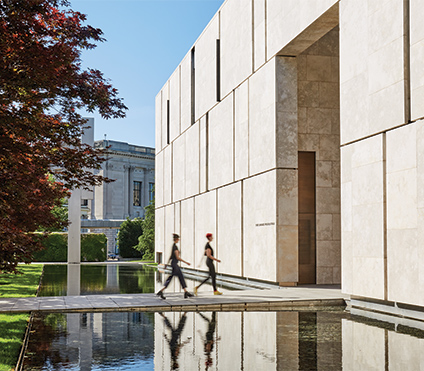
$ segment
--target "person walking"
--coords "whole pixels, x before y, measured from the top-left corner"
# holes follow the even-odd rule
[[[221,262],[220,260],[215,258],[213,255],[213,250],[210,244],[211,241],[212,243],[213,237],[212,233],[208,233],[207,232],[206,237],[208,241],[205,246],[205,254],[207,257],[206,264],[209,269],[209,274],[207,278],[197,286],[194,289],[194,293],[197,297],[198,290],[210,277],[212,280],[212,284],[214,292],[214,295],[222,295],[222,292],[217,291],[216,282],[216,275],[215,268],[213,262],[214,261],[219,262],[217,263]]]
[[[188,265],[191,264],[183,260],[180,256],[179,250],[176,244],[178,243],[180,238],[178,234],[173,234],[173,239],[174,243],[173,243],[171,255],[169,260],[171,260],[172,273],[167,279],[164,284],[164,287],[159,291],[155,294],[161,298],[161,299],[165,299],[163,292],[168,286],[174,276],[179,278],[180,283],[184,291],[184,298],[192,297],[194,295],[188,291],[186,283],[184,277],[180,268],[178,264],[178,260]]]

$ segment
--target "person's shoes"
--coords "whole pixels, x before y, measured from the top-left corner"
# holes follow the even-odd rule
[[[214,295],[222,295],[222,292],[219,292],[217,289],[215,292],[214,290]]]
[[[184,295],[184,299],[185,298],[193,297],[194,295],[191,293],[187,291],[185,291]]]
[[[194,289],[194,295],[197,296],[198,296],[198,287],[197,285]]]
[[[162,299],[165,300],[166,298],[164,296],[162,291],[159,291],[156,295]]]

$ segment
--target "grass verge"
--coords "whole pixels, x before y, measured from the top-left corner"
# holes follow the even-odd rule
[[[26,328],[30,317],[30,313],[18,314],[0,314],[0,371],[9,371],[15,367],[19,354]],[[36,296],[36,292],[39,284],[40,277],[42,273],[43,264],[33,264],[21,266],[19,268],[23,275],[5,274],[0,274],[0,297],[32,297]]]

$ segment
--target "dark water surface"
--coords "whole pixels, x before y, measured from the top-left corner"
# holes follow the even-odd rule
[[[39,296],[66,296],[68,293],[68,285],[73,283],[80,279],[79,291],[81,295],[110,294],[145,293],[154,293],[155,277],[156,269],[142,264],[90,264],[77,266],[69,268],[65,263],[64,265],[45,265],[43,277]],[[68,270],[77,277],[70,277],[70,282],[68,279]],[[71,272],[71,268],[76,269],[75,272]]]
[[[283,370],[424,370],[424,331],[417,328],[409,327],[400,322],[396,324],[371,319],[339,309],[325,311],[233,312],[167,312],[161,313],[133,312],[77,313],[35,313],[24,364],[24,370],[220,370],[225,371],[250,370],[254,371]],[[139,264],[92,264],[75,266],[59,265],[46,265],[40,295],[44,296],[131,293],[152,293],[162,285],[167,275],[158,271],[154,268]],[[181,290],[179,282],[174,280],[167,291],[172,292]],[[196,281],[186,280],[190,290],[196,285]],[[203,285],[202,291],[212,290],[210,285]]]
[[[316,312],[177,312],[155,313],[142,312],[96,313],[39,313],[35,315],[23,370],[220,370],[225,371],[250,370],[422,370],[424,366],[423,348],[424,344],[424,335],[422,331],[356,316],[340,310]]]

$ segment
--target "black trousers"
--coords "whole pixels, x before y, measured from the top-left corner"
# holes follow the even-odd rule
[[[176,263],[175,265],[171,265],[172,267],[172,272],[165,282],[164,285],[165,288],[169,285],[171,281],[174,276],[178,277],[181,285],[184,290],[187,286],[184,277],[180,268]]]
[[[215,268],[211,259],[207,259],[206,264],[208,266],[209,270],[209,276],[203,281],[198,285],[198,289],[201,286],[210,278],[212,279],[212,285],[215,292],[217,290],[216,285],[216,275]]]

